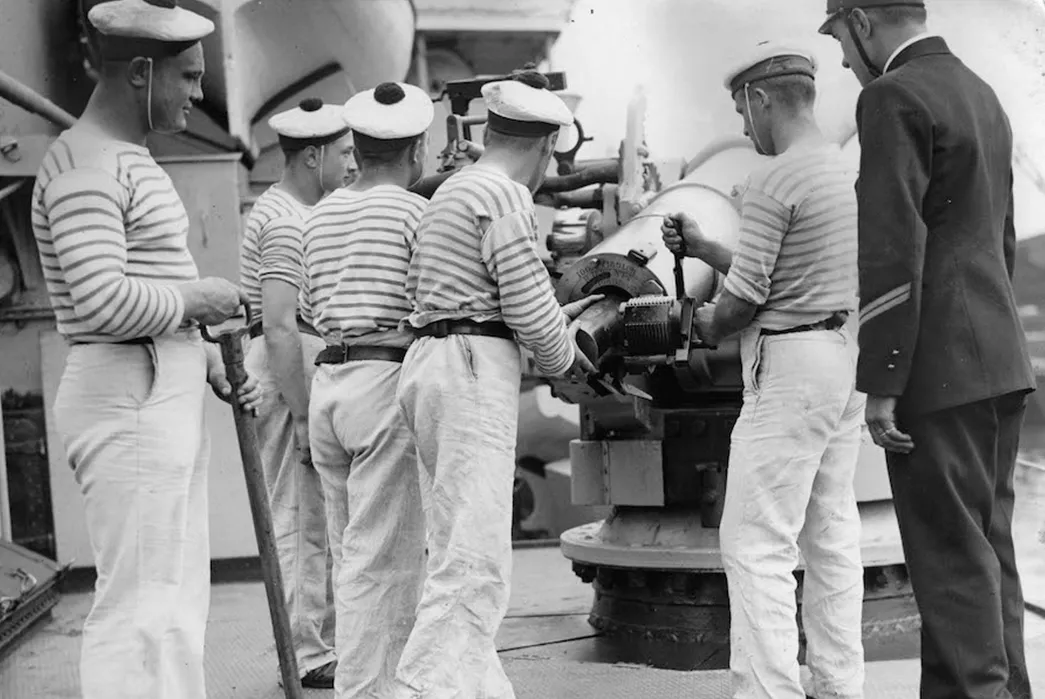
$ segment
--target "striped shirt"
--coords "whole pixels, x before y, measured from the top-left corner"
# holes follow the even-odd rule
[[[477,321],[503,321],[515,331],[519,343],[533,352],[538,370],[548,375],[560,375],[574,362],[574,350],[566,332],[566,319],[554,297],[550,279],[536,248],[537,224],[532,195],[526,187],[482,165],[470,165],[451,177],[436,191],[420,224],[417,247],[407,282],[407,294],[415,308],[408,321],[416,328],[438,320],[467,318]]]
[[[300,289],[303,273],[302,248],[302,234],[305,220],[309,213],[309,208],[277,185],[273,185],[258,197],[248,217],[241,248],[240,263],[240,285],[249,298],[255,317],[263,319],[262,282],[267,279],[277,279]]]
[[[785,151],[751,176],[743,193],[741,230],[724,288],[735,296],[760,307],[755,319],[766,329],[783,329],[820,321],[839,310],[855,311],[857,307],[857,203],[854,186],[856,175],[847,165],[837,145],[825,144]]]
[[[102,138],[74,128],[61,134],[46,154],[38,174],[32,198],[32,221],[44,275],[60,333],[71,340],[82,342],[110,342],[171,333],[182,323],[184,300],[174,285],[198,280],[198,271],[187,245],[189,223],[187,213],[168,175],[156,164],[145,147]]]
[[[405,347],[413,340],[413,334],[398,328],[411,309],[405,294],[405,284],[410,258],[415,245],[417,229],[427,202],[424,198],[393,185],[379,185],[364,191],[338,189],[315,206],[307,221],[304,242],[306,280],[302,287],[301,306],[303,317],[311,322],[329,344],[359,344]]]

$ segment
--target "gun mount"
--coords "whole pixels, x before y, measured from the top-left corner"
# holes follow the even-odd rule
[[[595,596],[590,622],[610,638],[627,639],[617,646],[633,649],[632,661],[685,670],[727,667],[729,640],[728,594],[719,551],[718,529],[724,500],[731,431],[741,411],[743,386],[737,340],[726,341],[716,348],[703,345],[692,335],[692,310],[717,295],[724,279],[707,265],[690,257],[682,261],[684,289],[676,289],[675,259],[660,240],[663,215],[683,210],[696,218],[705,234],[731,245],[739,229],[739,215],[728,195],[700,182],[699,167],[685,179],[662,190],[640,213],[578,255],[565,260],[555,288],[562,304],[596,293],[607,297],[587,309],[575,322],[580,349],[599,367],[599,375],[584,383],[561,378],[548,379],[556,396],[580,406],[580,434],[570,447],[572,500],[577,505],[613,506],[608,519],[573,529],[561,535],[561,550],[581,579],[593,584]],[[865,598],[865,644],[884,644],[918,627],[918,622],[890,502],[879,493],[859,493],[864,532]],[[715,166],[742,168],[750,157],[749,149],[736,147],[717,154]],[[865,443],[862,468],[885,468],[880,450]]]
[[[737,340],[728,340],[716,347],[704,346],[692,332],[692,312],[719,292],[724,279],[705,263],[689,257],[677,262],[661,241],[662,217],[682,210],[695,217],[706,234],[731,246],[739,229],[739,214],[727,190],[746,176],[758,158],[748,144],[726,137],[708,147],[686,166],[684,179],[663,189],[643,142],[644,99],[640,91],[633,99],[618,159],[573,162],[576,146],[559,166],[559,176],[547,178],[534,199],[559,208],[560,220],[547,240],[558,300],[563,304],[595,293],[606,296],[574,321],[579,345],[600,371],[583,383],[563,378],[534,377],[549,383],[555,396],[580,406],[580,436],[570,444],[571,498],[575,505],[612,507],[609,518],[564,532],[559,543],[577,575],[595,588],[590,623],[612,640],[619,659],[678,669],[715,669],[728,665],[729,633],[728,593],[719,550],[718,529],[724,502],[731,433],[742,407],[743,385]],[[867,439],[858,471],[877,475],[856,484],[864,533],[865,599],[864,634],[867,651],[889,646],[898,636],[907,637],[919,624],[884,474],[884,457]],[[412,190],[429,197],[459,166],[479,157],[483,147],[471,141],[471,129],[485,122],[485,117],[467,115],[467,104],[489,78],[448,85],[455,111],[447,119],[448,144],[443,153],[444,171],[418,182]],[[564,206],[591,210],[580,225],[564,223]],[[555,85],[565,86],[565,76],[549,75]]]

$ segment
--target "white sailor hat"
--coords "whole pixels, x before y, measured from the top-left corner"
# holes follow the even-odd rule
[[[488,127],[495,131],[511,135],[538,137],[546,135],[573,123],[573,115],[563,100],[547,89],[548,80],[537,72],[519,72],[511,79],[487,83],[481,90],[488,112]]]
[[[726,75],[724,85],[732,94],[755,81],[790,75],[801,75],[814,79],[818,68],[816,58],[809,51],[793,46],[766,41],[762,41],[745,54]]]
[[[275,131],[284,150],[299,150],[309,146],[322,146],[338,140],[349,131],[349,126],[346,122],[342,108],[336,105],[324,104],[319,98],[306,98],[300,102],[298,107],[274,115],[268,121],[269,126]]]
[[[344,119],[353,131],[357,146],[362,151],[393,150],[405,147],[410,141],[428,130],[434,118],[434,107],[428,94],[420,88],[405,83],[385,82],[372,89],[357,93],[344,104]]]
[[[109,0],[94,6],[88,13],[89,22],[102,36],[101,45],[103,56],[110,59],[128,59],[136,57],[157,57],[179,53],[213,32],[215,27],[212,21],[198,14],[178,7],[177,0]]]

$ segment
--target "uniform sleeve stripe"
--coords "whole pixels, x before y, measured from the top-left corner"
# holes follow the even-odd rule
[[[866,323],[881,315],[890,311],[908,302],[911,297],[910,290],[905,293],[891,298],[883,303],[877,305],[869,311],[861,311],[859,317],[859,322],[861,327]]]
[[[872,314],[880,307],[891,303],[897,298],[909,299],[911,295],[912,283],[906,283],[895,288],[881,295],[861,308],[861,315]]]

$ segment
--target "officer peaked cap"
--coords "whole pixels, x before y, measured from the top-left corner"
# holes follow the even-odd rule
[[[829,27],[834,20],[845,11],[860,8],[865,9],[883,7],[908,6],[913,7],[925,7],[924,0],[827,0],[827,9],[828,19],[820,26],[819,33],[824,34],[829,33]]]

